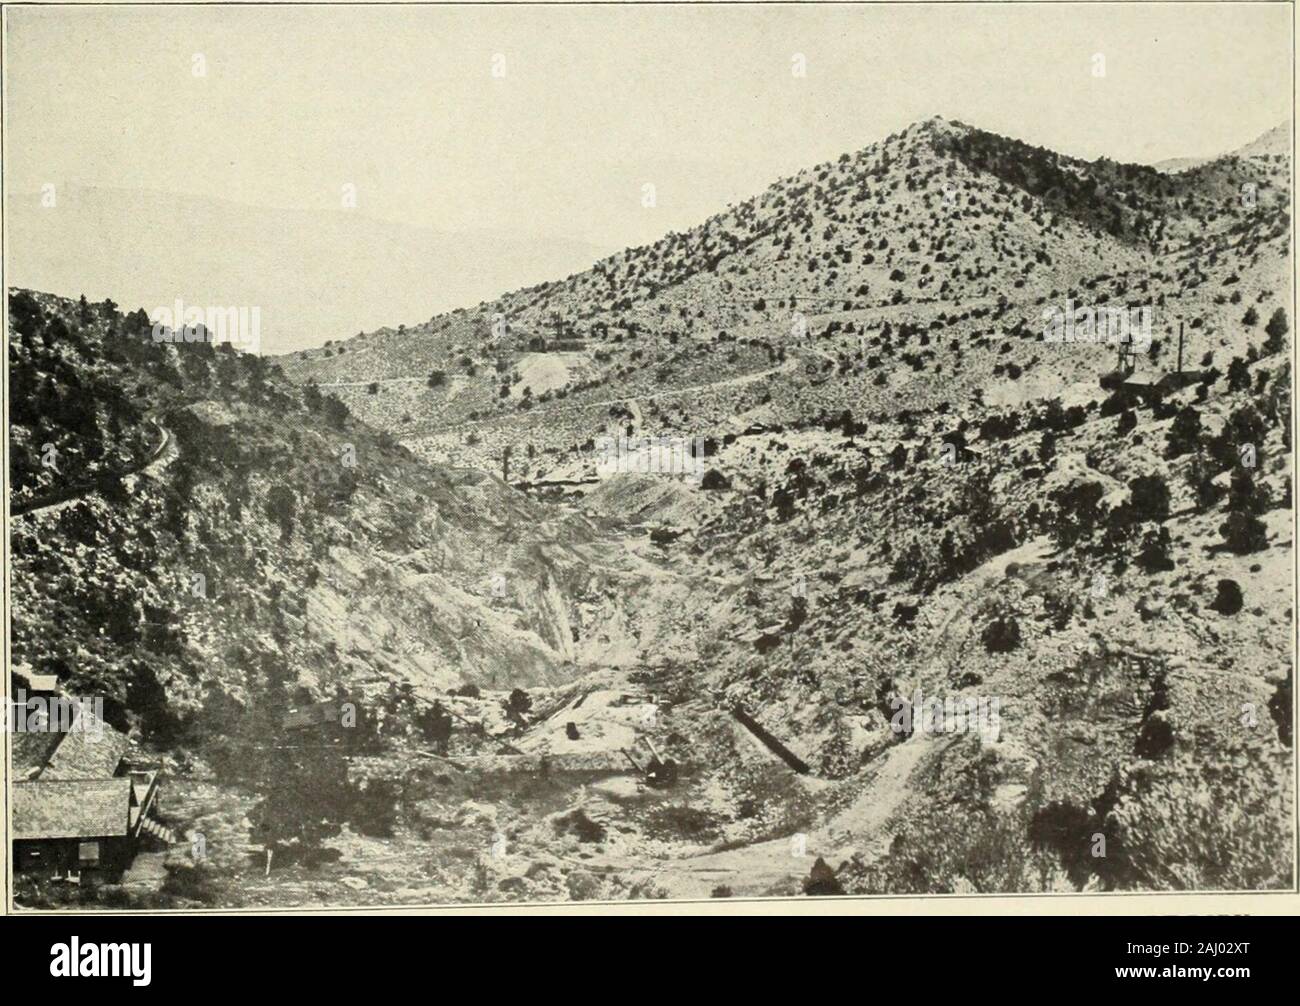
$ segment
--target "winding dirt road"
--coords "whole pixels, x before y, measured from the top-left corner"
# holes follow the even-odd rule
[[[133,487],[134,480],[142,476],[155,477],[169,466],[180,455],[171,431],[151,420],[152,425],[161,433],[161,440],[148,459],[137,468],[120,476],[123,483],[129,490]],[[44,514],[56,514],[79,500],[102,491],[99,485],[88,485],[71,495],[45,504],[10,510],[11,519]]]
[[[400,440],[453,433],[470,428],[494,425],[518,418],[527,418],[531,423],[544,420],[549,416],[619,404],[641,405],[680,395],[704,391],[743,386],[783,372],[793,372],[799,362],[798,356],[789,356],[786,361],[778,366],[720,381],[700,384],[647,395],[627,395],[603,400],[585,401],[541,410],[533,409],[526,413],[501,415],[447,425],[414,428],[396,431],[393,435]]]

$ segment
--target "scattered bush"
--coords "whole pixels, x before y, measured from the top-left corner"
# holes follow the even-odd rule
[[[1239,613],[1242,609],[1244,602],[1243,594],[1239,584],[1231,579],[1219,579],[1217,586],[1217,595],[1214,601],[1208,606],[1221,614],[1230,616]]]
[[[998,616],[989,623],[981,633],[981,641],[987,651],[991,653],[1006,653],[1015,649],[1021,644],[1021,634],[1018,622],[1013,615]]]
[[[1272,315],[1265,329],[1267,336],[1263,349],[1265,353],[1271,355],[1282,351],[1284,347],[1284,338],[1289,329],[1286,313],[1283,307],[1278,307]]]

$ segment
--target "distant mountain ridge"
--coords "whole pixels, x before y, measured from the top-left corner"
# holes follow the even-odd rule
[[[1289,121],[1284,121],[1243,146],[1227,153],[1215,157],[1201,158],[1186,157],[1165,159],[1152,165],[1156,170],[1167,173],[1176,173],[1200,166],[1223,157],[1290,156],[1293,150],[1291,125]]]
[[[534,237],[492,232],[458,234],[378,220],[359,210],[314,211],[279,209],[177,193],[58,185],[53,206],[44,206],[41,193],[10,193],[6,207],[11,285],[100,300],[107,296],[151,309],[182,299],[186,304],[257,306],[261,311],[264,353],[282,352],[369,328],[390,316],[423,318],[495,294],[499,289],[588,265],[603,249],[559,236]],[[105,246],[113,253],[87,256],[84,248]]]

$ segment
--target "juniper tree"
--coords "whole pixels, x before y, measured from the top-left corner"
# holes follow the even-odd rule
[[[1202,426],[1200,413],[1192,406],[1188,405],[1178,412],[1167,433],[1166,458],[1173,458],[1199,450]]]
[[[1285,308],[1279,307],[1274,311],[1265,329],[1267,338],[1263,345],[1264,353],[1269,355],[1281,352],[1285,346],[1283,340],[1289,329]]]
[[[1228,505],[1228,517],[1218,530],[1224,537],[1226,547],[1237,554],[1246,554],[1264,549],[1268,544],[1265,525],[1257,516],[1266,510],[1268,505],[1267,494],[1257,487],[1249,470],[1239,466],[1233,472]]]
[[[1228,390],[1232,392],[1248,389],[1250,384],[1250,374],[1248,364],[1240,357],[1234,357],[1229,366],[1228,373]]]

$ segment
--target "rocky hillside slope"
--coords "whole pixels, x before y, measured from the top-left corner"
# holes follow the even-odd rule
[[[1193,325],[1197,357],[1215,345],[1235,356],[1245,350],[1239,319],[1254,300],[1284,300],[1286,272],[1275,263],[1289,226],[1287,159],[1271,151],[1233,155],[1173,177],[1143,166],[1080,161],[957,123],[933,118],[852,154],[806,170],[690,230],[600,261],[591,270],[412,326],[371,333],[281,360],[293,380],[329,384],[360,415],[397,435],[423,457],[501,463],[497,429],[533,429],[521,446],[560,455],[619,418],[610,405],[626,399],[663,399],[670,412],[658,425],[708,424],[714,416],[677,412],[709,384],[739,384],[748,394],[728,397],[722,412],[751,407],[795,384],[802,399],[783,418],[815,413],[823,392],[804,388],[836,367],[871,377],[855,394],[857,410],[964,401],[968,392],[991,387],[1005,395],[1092,380],[1103,352],[1042,353],[1043,311],[1073,305],[1151,305],[1154,313],[1151,367],[1175,367],[1177,323]],[[1230,247],[1251,267],[1248,275],[1224,273],[1213,287],[1206,278]],[[799,364],[815,380],[791,382],[781,366],[796,347],[816,349]],[[855,407],[841,395],[827,406]]]
[[[845,891],[1272,888],[1288,883],[1291,815],[1291,296],[1289,159],[1264,142],[1172,176],[1143,166],[1076,160],[959,124],[930,119],[863,150],[804,172],[691,230],[599,262],[595,268],[405,332],[349,341],[345,351],[284,362],[296,380],[349,380],[359,352],[376,379],[425,366],[449,345],[518,366],[544,354],[520,352],[520,340],[556,333],[590,342],[564,362],[608,378],[600,390],[553,384],[549,402],[515,400],[468,415],[450,400],[470,385],[407,389],[392,430],[420,454],[498,466],[507,447],[532,476],[575,479],[592,470],[585,441],[603,429],[678,430],[709,438],[716,480],[659,493],[632,481],[570,496],[587,513],[660,522],[683,536],[659,548],[710,586],[696,598],[698,663],[678,662],[659,674],[660,687],[684,697],[669,715],[681,757],[719,767],[697,791],[730,847],[655,874],[670,894],[797,892],[806,878],[786,841],[747,816],[757,798],[727,710],[740,702],[833,787],[812,797],[817,810],[798,827]],[[999,698],[1004,713],[997,734],[898,735],[890,715],[919,691],[925,696]],[[1047,341],[1048,311],[1149,308],[1152,330],[1123,368],[1112,343]],[[648,368],[684,346],[718,366],[709,386],[646,385],[614,364],[630,350]],[[382,423],[391,384],[355,392]],[[734,352],[766,354],[738,376]]]
[[[20,290],[11,294],[11,505],[17,511],[12,528],[13,661],[41,673],[55,673],[72,693],[105,694],[118,724],[140,723],[161,739],[219,737],[231,715],[278,694],[283,701],[325,697],[369,683],[404,683],[427,695],[465,684],[516,686],[567,681],[585,664],[626,660],[625,638],[640,617],[622,596],[639,573],[601,560],[603,531],[588,521],[534,504],[484,472],[430,469],[389,438],[357,422],[338,400],[292,385],[266,360],[202,342],[155,343],[142,312],[124,315],[110,302],[89,305]],[[675,606],[669,598],[643,596],[656,625]]]

